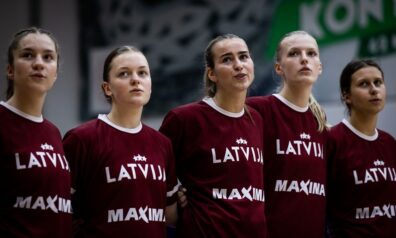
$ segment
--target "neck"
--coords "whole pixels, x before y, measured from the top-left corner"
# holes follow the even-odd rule
[[[17,93],[13,93],[15,94],[6,102],[10,105],[27,114],[30,115],[34,116],[39,117],[42,115],[43,108],[45,100],[45,95],[38,97],[34,97],[30,95],[24,95],[23,97],[17,94]]]
[[[371,136],[375,134],[376,125],[377,125],[378,114],[372,115],[363,115],[352,111],[349,120],[350,124],[355,128],[362,133],[366,135]]]
[[[309,98],[311,94],[312,88],[312,86],[308,87],[304,87],[303,89],[299,88],[292,88],[285,86],[284,86],[280,92],[279,93],[279,94],[290,102],[297,106],[302,107],[306,107],[309,103]]]
[[[107,115],[110,121],[119,126],[126,128],[136,128],[139,124],[141,121],[141,117],[143,109],[143,107],[135,108],[129,108],[127,109],[118,107],[113,104],[112,108],[109,114]]]
[[[222,93],[221,92],[217,92],[213,99],[216,104],[216,105],[225,110],[230,112],[237,113],[242,111],[245,105],[246,96],[247,92],[240,93],[231,95]]]

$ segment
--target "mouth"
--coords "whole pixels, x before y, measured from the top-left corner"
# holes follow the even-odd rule
[[[303,67],[303,68],[298,71],[300,72],[304,72],[302,73],[311,72],[311,69],[307,67]]]
[[[132,93],[138,93],[145,92],[141,89],[133,89],[129,91]]]
[[[247,76],[247,74],[241,73],[238,74],[233,77],[239,80],[245,79]]]
[[[380,103],[382,100],[378,98],[374,98],[376,99],[370,99],[369,102],[374,103]]]
[[[45,75],[41,74],[31,74],[30,76],[33,78],[41,78],[39,79],[45,78]]]

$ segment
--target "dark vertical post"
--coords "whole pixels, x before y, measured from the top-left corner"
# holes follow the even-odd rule
[[[39,27],[41,26],[41,20],[40,22],[41,14],[41,0],[29,0],[29,25]]]

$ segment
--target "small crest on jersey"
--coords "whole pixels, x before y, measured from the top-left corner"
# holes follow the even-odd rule
[[[381,160],[378,159],[374,161],[374,165],[377,166],[384,166],[385,164],[385,162]]]
[[[247,140],[243,139],[244,138],[240,138],[236,140],[237,145],[238,144],[242,144],[247,145]]]
[[[300,138],[303,139],[305,139],[310,140],[311,136],[308,134],[304,132],[300,134]]]
[[[43,144],[41,144],[41,149],[44,150],[48,150],[53,151],[54,150],[52,145],[51,145],[47,143]]]
[[[133,156],[133,160],[136,161],[142,161],[146,162],[146,160],[147,160],[145,156],[141,156],[140,154]]]

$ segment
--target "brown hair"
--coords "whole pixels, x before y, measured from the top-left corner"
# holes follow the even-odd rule
[[[212,50],[214,45],[221,41],[228,39],[244,39],[234,34],[228,33],[226,34],[220,35],[215,38],[209,42],[208,46],[206,47],[204,56],[205,66],[205,70],[203,79],[204,83],[204,91],[205,95],[210,97],[214,97],[217,91],[217,88],[216,83],[209,79],[208,75],[209,69],[213,69],[215,67],[214,63],[213,54]],[[244,109],[247,114],[250,118],[253,124],[255,125],[255,123],[251,114],[248,107],[244,104]]]
[[[103,70],[103,75],[102,75],[104,83],[105,82],[109,82],[109,73],[111,69],[112,65],[111,65],[114,59],[115,58],[123,53],[131,51],[134,52],[142,53],[139,49],[133,46],[120,46],[111,51],[105,60]],[[104,95],[107,101],[110,103],[112,102],[112,98],[104,93]]]
[[[52,33],[44,29],[39,28],[35,27],[31,27],[29,28],[23,29],[16,33],[15,33],[13,38],[10,44],[9,45],[7,53],[7,62],[9,66],[13,67],[14,65],[14,52],[19,46],[20,41],[25,37],[30,34],[44,34],[46,35],[53,41],[57,55],[57,67],[59,67],[59,61],[60,53],[59,45],[56,39]],[[7,99],[11,98],[14,92],[14,81],[7,77],[7,84],[6,99]]]
[[[212,50],[214,45],[219,42],[228,39],[235,39],[233,38],[243,39],[238,36],[233,34],[228,33],[226,34],[220,35],[215,38],[209,42],[208,46],[206,47],[204,56],[205,66],[205,70],[203,79],[204,83],[204,91],[205,95],[210,97],[214,97],[217,91],[217,87],[215,82],[211,81],[208,76],[208,73],[209,69],[213,69],[215,65],[214,64],[213,54]]]

